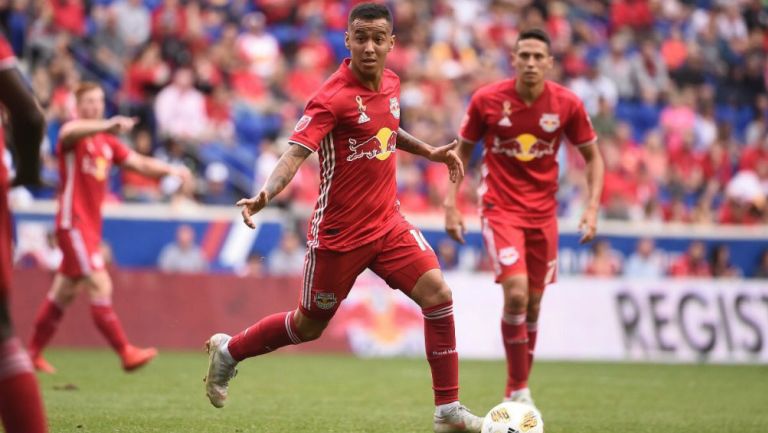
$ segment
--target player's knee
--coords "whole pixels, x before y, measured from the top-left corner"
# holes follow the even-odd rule
[[[327,321],[321,321],[310,319],[301,314],[295,314],[294,319],[297,332],[302,342],[306,342],[315,340],[321,337],[328,323]]]
[[[528,305],[528,295],[527,284],[526,284],[518,279],[513,279],[502,283],[504,294],[504,311],[511,314],[520,314],[526,312]]]

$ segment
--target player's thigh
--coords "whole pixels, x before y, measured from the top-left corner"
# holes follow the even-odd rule
[[[113,286],[111,278],[106,269],[100,269],[92,272],[81,280],[81,283],[88,292],[90,298],[94,301],[108,301],[112,298]]]
[[[527,250],[526,259],[528,270],[528,279],[531,292],[542,292],[546,286],[556,281],[557,273],[558,231],[557,220],[551,222],[536,229],[528,229],[526,237],[526,244]]]
[[[72,279],[77,279],[88,277],[91,273],[104,269],[104,260],[101,253],[100,244],[100,238],[94,234],[82,231],[77,228],[61,229],[56,231],[56,236],[59,247],[62,252],[62,261],[58,271],[65,276]]]
[[[482,234],[487,253],[491,261],[495,275],[495,281],[500,284],[514,277],[525,276],[528,272],[527,263],[525,259],[527,252],[527,248],[524,229],[509,223],[505,218],[498,216],[489,217],[484,215],[481,219],[482,229]]]
[[[431,295],[433,291],[443,290],[444,283],[437,258],[432,248],[419,230],[404,220],[379,241],[379,251],[370,267],[379,276],[392,288],[399,290],[412,297],[412,292],[419,282],[420,295]]]
[[[60,273],[57,273],[54,278],[49,294],[49,295],[58,306],[67,306],[74,300],[78,293],[81,286],[80,281],[84,279],[82,278],[75,279],[67,277]]]
[[[340,304],[347,296],[357,277],[370,263],[374,255],[371,245],[366,245],[351,251],[340,252],[310,247],[306,252],[302,290],[300,296],[300,310],[303,315],[316,321],[328,321],[334,315]]]

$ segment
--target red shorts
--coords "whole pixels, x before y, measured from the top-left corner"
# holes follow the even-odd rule
[[[12,218],[7,198],[8,194],[8,189],[7,184],[3,183],[0,186],[0,299],[6,299],[10,292],[12,276]]]
[[[543,291],[545,286],[556,281],[558,242],[558,227],[556,218],[544,225],[534,228],[524,228],[511,223],[503,214],[488,213],[482,216],[482,232],[487,251],[491,259],[496,277],[496,282],[500,283],[507,277],[515,275],[527,275],[530,290],[537,291]]]
[[[390,231],[379,239],[350,251],[341,252],[309,247],[305,259],[304,282],[300,300],[300,309],[305,316],[318,320],[329,320],[349,293],[358,275],[368,268],[384,279],[390,287],[409,293],[423,274],[432,269],[440,269],[436,255],[419,230],[403,219]]]
[[[58,244],[62,252],[63,258],[58,271],[65,276],[71,278],[77,278],[90,275],[94,271],[100,270],[104,269],[105,265],[100,246],[101,241],[100,236],[77,228],[72,228],[68,229],[56,229],[56,236]]]

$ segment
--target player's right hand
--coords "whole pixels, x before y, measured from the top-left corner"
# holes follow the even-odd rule
[[[258,195],[248,199],[242,199],[237,202],[236,205],[242,208],[241,214],[244,222],[249,228],[255,229],[256,225],[251,221],[251,217],[263,209],[268,204],[269,200],[268,193],[262,189]]]
[[[465,244],[464,235],[467,232],[464,224],[463,217],[459,211],[455,206],[451,206],[445,208],[445,228],[448,235],[461,244]]]
[[[132,130],[134,126],[138,123],[138,118],[134,117],[130,117],[118,115],[110,118],[109,120],[111,124],[107,132],[114,134],[121,134],[126,133]]]

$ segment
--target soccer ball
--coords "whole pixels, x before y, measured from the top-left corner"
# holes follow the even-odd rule
[[[481,433],[544,433],[544,424],[540,414],[536,409],[529,405],[516,402],[503,402],[489,411],[482,424]]]

